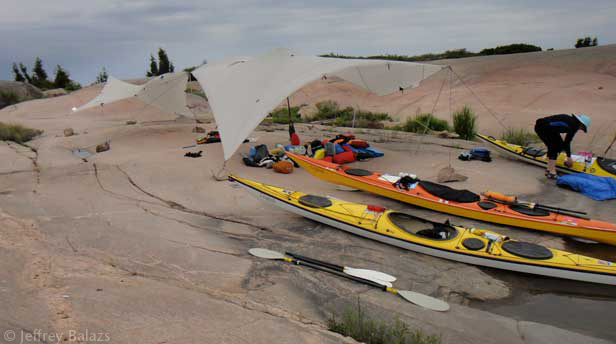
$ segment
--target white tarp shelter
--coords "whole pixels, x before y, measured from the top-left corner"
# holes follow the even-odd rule
[[[124,99],[135,97],[146,104],[154,106],[166,112],[184,115],[191,115],[186,105],[186,96],[185,92],[188,79],[188,73],[184,72],[169,73],[158,76],[151,79],[144,85],[136,85],[125,82],[110,76],[103,89],[99,95],[89,102],[76,109],[77,111],[100,106]]]
[[[192,72],[201,85],[207,96],[221,136],[225,160],[229,159],[243,141],[256,127],[268,113],[281,103],[284,99],[307,83],[329,76],[337,76],[379,95],[386,95],[400,90],[418,86],[421,81],[447,66],[394,61],[328,58],[297,55],[287,49],[276,49],[265,55],[253,58],[226,59],[220,62],[205,65]]]

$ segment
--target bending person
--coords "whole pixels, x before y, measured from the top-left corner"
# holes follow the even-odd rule
[[[575,114],[573,115],[559,114],[537,119],[535,127],[535,131],[539,137],[547,147],[548,165],[545,175],[550,179],[554,179],[557,177],[556,170],[556,161],[558,154],[562,151],[566,152],[567,158],[565,161],[565,166],[570,167],[574,164],[571,158],[571,142],[579,129],[587,132],[590,125],[590,119],[588,116]],[[562,133],[566,134],[564,141],[561,136]]]

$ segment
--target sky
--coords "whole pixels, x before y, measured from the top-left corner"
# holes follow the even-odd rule
[[[12,80],[11,64],[22,61],[31,70],[35,57],[40,56],[48,73],[52,74],[57,64],[68,70],[73,79],[83,84],[91,83],[104,65],[109,74],[123,79],[143,77],[148,67],[150,54],[156,54],[159,47],[164,47],[177,70],[230,56],[250,56],[262,54],[274,48],[285,47],[302,54],[315,55],[332,52],[348,55],[369,55],[390,54],[413,55],[463,48],[472,51],[514,43],[534,44],[543,48],[572,49],[577,37],[596,36],[600,45],[616,43],[616,0],[573,1],[569,0],[463,0],[421,1],[313,0],[309,1],[279,0],[260,1],[246,0],[213,1],[209,0],[162,1],[152,0],[3,0],[0,15],[0,80]]]

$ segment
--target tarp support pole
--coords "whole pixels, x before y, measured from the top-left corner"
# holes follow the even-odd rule
[[[293,122],[292,121],[291,116],[291,110],[289,97],[286,98],[287,102],[288,113],[289,119],[289,123]]]
[[[612,141],[604,153],[604,156],[607,155],[608,152],[616,141],[616,132]]]

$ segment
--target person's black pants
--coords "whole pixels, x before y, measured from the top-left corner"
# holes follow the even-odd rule
[[[535,124],[535,132],[547,147],[548,151],[547,153],[548,159],[552,160],[556,160],[559,153],[564,150],[564,142],[559,132],[553,131],[548,125]]]

